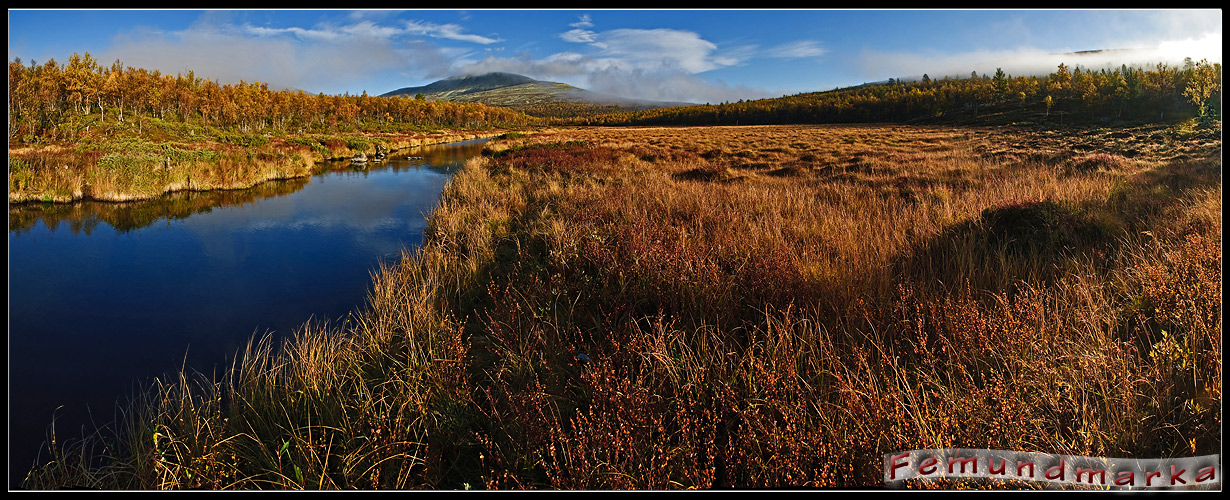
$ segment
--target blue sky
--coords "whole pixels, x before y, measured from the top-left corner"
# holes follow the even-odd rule
[[[1013,75],[1048,73],[1059,63],[1095,69],[1122,64],[1180,63],[1184,57],[1221,62],[1221,10],[620,10],[475,10],[9,10],[9,60],[65,62],[71,54],[88,52],[105,65],[112,62],[174,74],[189,72],[221,82],[262,81],[274,88],[292,88],[329,94],[378,94],[455,75],[505,71],[627,97],[694,102],[736,101],[824,90],[893,78],[968,76],[972,70],[991,75],[998,67]],[[1134,49],[1077,57],[1070,52],[1100,49]]]

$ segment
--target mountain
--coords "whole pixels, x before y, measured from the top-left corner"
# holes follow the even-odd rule
[[[631,111],[676,106],[690,106],[694,103],[656,101],[632,99],[590,91],[562,83],[536,80],[522,75],[495,72],[479,75],[455,76],[423,86],[402,88],[380,95],[386,97],[403,95],[414,96],[422,94],[425,99],[468,102],[477,102],[489,105],[513,108],[537,116],[580,115],[600,112]]]
[[[544,83],[525,76],[508,73],[496,73],[474,76],[466,75],[452,77],[423,86],[402,88],[380,95],[385,97],[423,94],[428,100],[460,100],[465,96],[470,95],[468,100],[472,100],[475,94],[497,89],[537,83]]]

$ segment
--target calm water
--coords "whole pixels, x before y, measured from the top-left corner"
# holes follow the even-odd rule
[[[420,244],[427,214],[435,206],[447,177],[484,146],[481,140],[392,153],[390,160],[361,171],[344,167],[306,179],[267,183],[251,190],[183,194],[149,202],[122,204],[82,203],[49,207],[9,208],[9,485],[14,488],[38,457],[54,414],[58,440],[80,436],[91,418],[100,425],[114,420],[116,403],[157,376],[178,371],[184,365],[207,374],[220,373],[253,335],[271,331],[283,336],[310,319],[335,321],[364,306],[373,269],[382,261],[396,262],[402,249]]]

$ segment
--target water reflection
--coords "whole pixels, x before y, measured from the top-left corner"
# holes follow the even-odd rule
[[[9,375],[10,487],[20,480],[34,460],[54,412],[60,439],[81,435],[91,421],[100,425],[113,420],[116,401],[152,378],[184,367],[215,374],[252,335],[270,331],[283,337],[308,320],[340,321],[365,303],[372,272],[382,260],[398,259],[402,249],[420,244],[426,215],[436,204],[449,175],[482,150],[484,140],[392,154],[387,161],[357,171],[342,162],[311,178],[266,183],[249,190],[181,193],[154,201],[11,206],[9,240]]]
[[[18,235],[25,233],[40,222],[53,231],[64,225],[74,234],[91,235],[101,222],[122,233],[149,226],[155,223],[183,219],[197,213],[208,212],[215,208],[249,204],[259,200],[287,195],[303,189],[312,179],[306,178],[268,181],[248,189],[181,192],[172,193],[156,199],[125,202],[106,202],[88,201],[66,204],[36,203],[13,204],[9,205],[9,231]],[[385,162],[368,164],[367,168],[357,169],[344,162],[335,162],[321,165],[322,173],[314,177],[318,182],[326,174],[367,177],[374,172],[390,171],[396,173],[413,170],[425,169],[444,174],[451,174],[464,165],[465,160],[479,153],[485,140],[479,139],[447,146],[432,146],[394,152]]]

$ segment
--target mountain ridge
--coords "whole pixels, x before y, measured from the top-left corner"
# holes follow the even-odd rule
[[[587,106],[606,109],[615,108],[626,111],[678,106],[689,106],[695,103],[645,100],[628,98],[586,90],[563,83],[538,80],[518,74],[499,72],[477,75],[459,75],[440,80],[423,86],[407,87],[384,93],[380,97],[392,97],[402,95],[417,96],[421,94],[424,99],[465,102],[476,102],[496,106],[530,110],[554,105]]]

